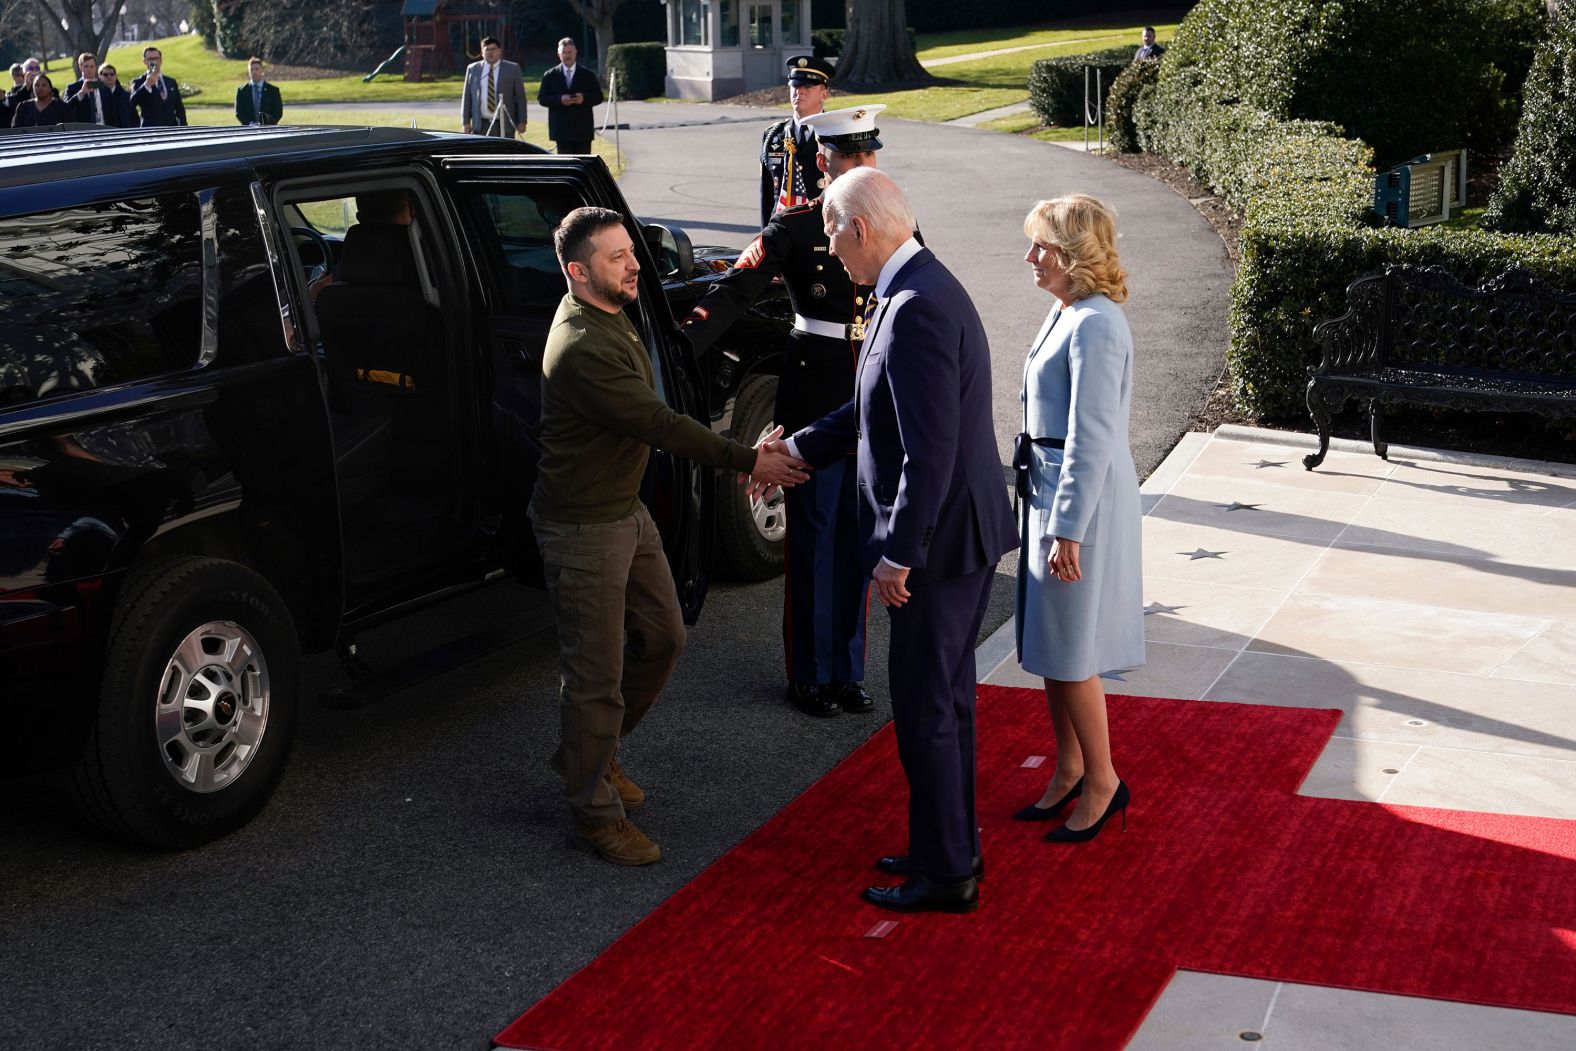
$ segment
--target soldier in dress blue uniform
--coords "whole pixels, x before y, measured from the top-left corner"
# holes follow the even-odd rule
[[[821,113],[830,91],[828,84],[833,72],[832,67],[822,59],[804,55],[787,61],[789,94],[795,115],[770,126],[763,135],[761,153],[761,223],[764,228],[779,211],[805,204],[819,195],[817,184],[820,176],[815,163],[815,136],[804,123],[806,118]]]
[[[855,286],[840,263],[829,254],[819,195],[806,205],[780,212],[704,296],[684,325],[698,352],[703,352],[755,301],[777,273],[783,276],[796,317],[783,358],[774,419],[790,433],[826,415],[851,399],[869,289]],[[864,686],[866,600],[869,582],[860,565],[856,465],[852,455],[787,491],[786,575],[783,631],[790,699],[800,710],[817,717],[872,710],[873,703]],[[826,183],[854,167],[874,166],[881,144],[874,120],[884,106],[872,105],[805,116],[801,122],[813,131],[819,146],[808,154]]]

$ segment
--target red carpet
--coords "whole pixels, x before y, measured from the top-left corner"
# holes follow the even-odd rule
[[[1023,758],[1050,748],[1042,696],[1039,692],[981,687],[979,803],[987,868],[980,911],[968,916],[900,916],[861,903],[859,889],[884,880],[870,867],[877,855],[902,851],[906,794],[889,726],[494,1039],[503,1046],[555,1050],[676,1048],[1120,1048],[1130,1037],[1177,968],[1576,1014],[1576,822],[1300,798],[1295,792],[1339,719],[1336,711],[1112,697],[1111,724],[1121,770],[1135,793],[1125,834],[1114,823],[1092,844],[1059,847],[1039,841],[1046,827],[1011,822],[1007,814],[1039,794],[1049,769],[1021,769]],[[883,940],[862,936],[884,918],[901,921]]]

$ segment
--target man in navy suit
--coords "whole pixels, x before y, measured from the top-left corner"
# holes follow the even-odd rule
[[[540,85],[538,101],[549,113],[549,138],[553,140],[558,154],[590,154],[595,133],[594,107],[603,102],[603,91],[595,71],[577,64],[577,49],[574,41],[567,37],[559,41],[557,51],[561,64],[545,71]]]
[[[141,126],[183,126],[187,124],[186,114],[176,80],[162,74],[162,52],[156,47],[150,46],[144,49],[143,58],[147,72],[132,81],[131,101],[139,115]]]
[[[910,790],[908,854],[880,858],[878,869],[908,878],[900,886],[868,888],[864,899],[894,911],[970,912],[978,906],[977,878],[983,873],[975,814],[975,641],[983,620],[996,562],[1018,544],[993,431],[990,355],[982,322],[961,283],[913,238],[914,218],[902,193],[888,177],[871,167],[843,174],[824,192],[822,209],[831,250],[858,285],[875,285],[875,307],[869,318],[852,401],[791,437],[786,447],[816,468],[835,462],[856,444],[863,560],[890,615],[890,684],[899,752]]]

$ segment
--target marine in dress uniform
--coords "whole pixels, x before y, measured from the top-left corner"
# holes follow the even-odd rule
[[[869,289],[855,286],[841,264],[830,255],[819,195],[808,204],[778,213],[696,307],[684,327],[698,351],[704,352],[760,295],[776,275],[782,274],[795,315],[778,386],[775,420],[790,432],[822,418],[852,398],[855,369],[863,336],[863,319],[870,302]],[[783,631],[790,700],[804,713],[819,716],[871,711],[873,703],[863,686],[868,578],[861,566],[856,471],[852,455],[787,491],[786,572]],[[874,105],[810,115],[802,120],[817,138],[815,170],[829,181],[850,168],[873,165],[881,142],[873,121],[884,106]]]
[[[763,135],[761,151],[761,222],[763,227],[780,211],[805,204],[819,195],[819,174],[815,159],[815,136],[805,124],[806,118],[822,113],[833,68],[822,59],[805,56],[788,60],[788,84],[795,115],[770,126]]]

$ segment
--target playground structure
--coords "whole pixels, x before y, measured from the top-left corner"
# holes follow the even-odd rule
[[[477,10],[484,5],[451,4],[441,0],[404,0],[401,13],[404,21],[404,81],[415,82],[449,76],[463,69],[468,63],[481,57],[481,40],[488,36],[497,37],[505,54],[513,53],[514,47],[507,11]]]

